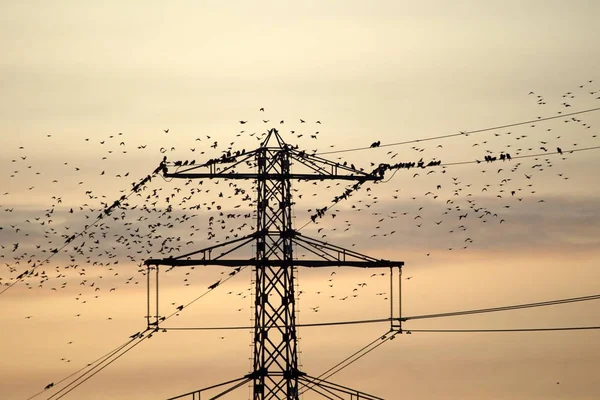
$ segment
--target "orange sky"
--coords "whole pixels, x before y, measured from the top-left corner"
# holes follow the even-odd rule
[[[154,169],[165,154],[171,160],[207,160],[227,148],[251,150],[265,130],[276,127],[288,142],[317,153],[365,147],[378,140],[382,145],[487,128],[600,107],[600,65],[597,16],[600,8],[595,2],[511,1],[493,5],[477,1],[445,2],[349,1],[289,3],[272,2],[74,2],[63,0],[50,3],[8,2],[0,3],[0,87],[0,149],[0,291],[71,235],[89,225],[102,210]],[[567,151],[599,146],[600,110],[585,114],[443,139],[322,156],[370,171],[373,164],[438,159],[444,164],[471,162],[510,151],[513,157],[562,150],[566,154],[457,165],[429,170],[400,170],[383,183],[369,184],[301,233],[376,257],[405,261],[402,304],[404,316],[499,306],[599,294],[600,228],[599,150]],[[227,181],[195,183],[154,179],[141,194],[129,197],[126,211],[118,210],[35,271],[40,272],[0,294],[0,399],[27,399],[118,346],[145,327],[146,283],[137,263],[158,256],[162,243],[176,256],[252,230],[252,204],[237,197]],[[419,333],[399,335],[330,379],[386,399],[595,399],[600,396],[598,332],[592,331],[520,333]],[[154,335],[65,397],[85,400],[165,398],[244,375],[251,369],[250,331],[171,331]],[[381,318],[389,317],[388,278],[357,269],[316,270],[299,270],[299,323]],[[405,329],[497,329],[598,325],[600,314],[595,301],[528,310],[405,322]],[[251,324],[251,271],[247,268],[168,321],[168,327],[245,326]],[[301,369],[315,377],[388,330],[387,324],[300,328]],[[207,287],[231,271],[216,266],[166,271],[161,276],[161,315],[166,315],[207,291]],[[329,204],[344,189],[344,183],[295,183],[295,228],[303,227],[314,210]],[[215,223],[215,239],[207,240],[210,216],[218,220],[217,202],[237,218]],[[228,398],[248,399],[247,386]],[[35,398],[47,399],[56,391],[52,388]],[[252,196],[252,184],[236,183]],[[160,215],[172,203],[174,212]]]

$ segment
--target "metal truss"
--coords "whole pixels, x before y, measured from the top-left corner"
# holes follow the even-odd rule
[[[321,267],[344,266],[368,268],[395,267],[401,270],[403,262],[377,259],[366,255],[305,236],[292,228],[292,205],[291,180],[310,180],[341,179],[361,182],[381,180],[380,176],[366,173],[351,166],[343,165],[308,154],[286,144],[275,129],[271,129],[258,149],[248,152],[243,151],[225,155],[201,165],[191,165],[176,164],[177,171],[170,173],[165,165],[164,172],[165,177],[189,179],[213,178],[238,179],[253,179],[257,182],[256,216],[257,220],[255,233],[240,238],[175,257],[147,260],[149,278],[151,265],[155,266],[157,277],[159,264],[173,267],[203,265],[215,265],[237,267],[249,265],[254,267],[254,330],[253,371],[244,377],[172,398],[177,399],[187,396],[200,399],[201,392],[228,384],[234,385],[212,398],[216,399],[247,383],[252,382],[254,400],[286,399],[298,400],[302,387],[329,399],[343,399],[342,395],[349,395],[351,399],[381,399],[355,390],[310,377],[298,369],[298,339],[296,331],[296,295],[294,288],[296,267]],[[248,259],[236,259],[230,257],[236,250],[255,245],[255,257]],[[148,280],[148,324],[158,329],[161,320],[157,308],[155,316],[150,316],[150,277]],[[315,256],[312,260],[294,259],[294,247],[300,248]],[[306,169],[308,173],[292,173],[291,168],[293,162]],[[235,170],[245,165],[258,168],[256,172],[239,172]],[[201,169],[209,168],[209,172],[197,172]],[[158,279],[155,292],[158,298]]]
[[[385,400],[381,398],[341,385],[329,382],[319,378],[300,373],[298,378],[299,384],[299,388],[302,393],[307,392],[311,392],[316,394],[320,397],[324,397],[333,400]],[[191,398],[191,400],[202,400],[203,394],[205,399],[211,400],[220,398],[252,381],[252,374],[235,379],[176,396],[166,400],[177,400],[187,398]],[[221,387],[228,386],[216,394],[208,395],[208,392]]]

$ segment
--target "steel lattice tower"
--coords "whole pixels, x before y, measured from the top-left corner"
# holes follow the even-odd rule
[[[255,301],[254,354],[254,399],[285,398],[294,399],[298,398],[298,368],[297,339],[295,323],[295,305],[294,282],[291,183],[286,177],[290,175],[290,165],[289,152],[263,147],[257,151],[258,174],[257,179],[257,221],[256,230],[260,233],[256,238]],[[279,262],[279,266],[265,265],[260,262],[275,258]],[[280,177],[274,180],[268,176]]]
[[[301,384],[327,387],[326,391],[335,391],[364,399],[380,399],[374,396],[308,376],[298,369],[297,337],[295,315],[294,271],[297,266],[316,267],[347,266],[362,267],[403,267],[403,262],[377,259],[314,239],[302,235],[292,227],[292,207],[291,180],[314,180],[339,179],[362,182],[378,180],[382,177],[370,174],[308,154],[286,144],[275,129],[271,129],[259,148],[252,151],[226,155],[202,165],[184,168],[170,174],[163,163],[164,177],[190,179],[206,178],[245,179],[255,179],[257,187],[256,214],[256,228],[253,234],[177,257],[164,259],[152,259],[145,262],[148,267],[155,266],[164,265],[174,266],[217,265],[235,267],[252,265],[255,274],[253,371],[244,377],[172,398],[188,396],[199,399],[202,391],[225,385],[236,384],[213,398],[219,397],[247,383],[252,381],[254,400],[290,399],[295,400],[299,398]],[[249,260],[232,259],[225,257],[238,249],[251,244],[255,244],[255,258]],[[300,260],[294,258],[294,246],[301,246],[320,258],[316,260]],[[293,160],[312,170],[309,174],[293,173],[290,168]],[[235,168],[245,164],[256,164],[258,172],[252,173],[235,172]],[[157,308],[154,321],[148,325],[158,330],[160,320]],[[208,168],[210,172],[200,173],[194,172],[199,168]],[[201,254],[203,259],[191,259],[196,254]],[[212,257],[217,249],[222,251],[218,256]]]

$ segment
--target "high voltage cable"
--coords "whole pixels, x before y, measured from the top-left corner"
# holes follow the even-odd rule
[[[54,398],[57,400],[61,398],[94,376],[108,366],[124,355],[144,340],[150,337],[152,335],[144,336],[140,336],[151,330],[156,333],[159,328],[153,329],[147,328],[146,330],[139,332],[137,337],[133,338],[122,345],[75,372],[57,382],[57,384],[61,383],[85,369],[91,367],[90,369],[54,394],[46,400],[50,400]],[[184,305],[184,308],[196,302],[213,290],[214,289],[209,289]],[[112,357],[137,339],[141,339],[137,342],[112,359],[109,359]],[[163,321],[165,321],[169,319],[180,311],[176,311],[165,317]],[[54,397],[73,385],[76,385],[58,397]],[[45,392],[44,390],[27,399],[28,400],[32,399]],[[224,283],[232,278],[237,274],[226,277],[222,283]],[[91,372],[100,367],[98,370],[92,373]],[[85,376],[91,373],[90,377]],[[247,267],[245,267],[239,270],[241,271]]]
[[[485,313],[515,310],[572,303],[595,300],[600,300],[600,294],[570,298],[546,301],[533,303],[529,303],[498,307],[481,309],[465,310],[453,312],[430,314],[419,315],[397,318],[372,319],[360,320],[338,321],[303,324],[297,324],[296,327],[309,327],[332,326],[379,323],[400,320],[404,321],[467,315]],[[241,330],[252,329],[255,327],[249,326],[215,326],[211,327],[166,327],[163,329],[172,330]]]
[[[600,329],[600,326],[587,326],[583,327],[564,327],[542,328],[526,328],[504,329],[429,329],[405,330],[405,332],[434,333],[490,333],[494,332],[498,333],[503,332],[530,332],[553,331],[595,330]],[[329,369],[317,377],[319,379],[327,379],[354,363],[386,342],[394,339],[397,334],[402,333],[399,331],[389,331],[389,333],[371,342]],[[301,394],[311,389],[309,386],[300,393]],[[393,332],[393,334],[389,336],[386,335]]]
[[[363,324],[380,323],[384,322],[388,322],[398,319],[386,318],[381,319],[356,320],[342,321],[322,322],[318,323],[296,324],[296,327],[309,327],[332,326],[348,325]],[[214,327],[166,327],[160,329],[173,330],[239,330],[254,329],[254,326],[216,326]]]
[[[91,223],[92,224],[86,226],[83,230],[78,233],[74,235],[72,239],[67,241],[59,247],[51,251],[51,254],[30,269],[26,270],[27,273],[22,273],[20,278],[17,279],[2,290],[0,290],[0,295],[1,295],[21,281],[28,275],[39,267],[43,265],[47,262],[53,257],[64,249],[70,244],[74,242],[76,238],[82,237],[89,229],[93,227],[106,216],[111,214],[104,214],[104,209],[98,218]],[[122,200],[120,199],[117,201],[121,202],[126,200],[133,194],[137,192],[133,189]],[[153,174],[150,176],[154,176],[157,174]]]
[[[53,386],[56,386],[75,375],[87,368],[95,364],[99,361],[108,358],[129,344],[133,339],[125,343],[106,353],[102,356],[71,374],[56,382]],[[25,400],[30,400],[38,396],[46,391],[46,388],[28,398]]]
[[[57,400],[62,398],[94,376],[105,368],[107,367],[124,355],[135,347],[141,343],[146,339],[150,337],[150,335],[143,337],[131,346],[101,367],[96,371],[89,376],[84,379],[76,384],[71,388],[59,396],[54,399]],[[51,400],[56,394],[46,399]]]
[[[380,342],[358,355],[353,359],[348,361],[345,365],[340,365],[338,368],[324,376],[323,379],[327,379],[341,371],[376,349],[377,348],[382,345],[386,342],[394,339],[399,332],[389,332],[392,334],[384,338],[382,337]]]
[[[596,294],[594,295],[580,297],[546,301],[543,302],[529,303],[498,307],[452,312],[432,314],[427,314],[400,318],[404,321],[422,319],[438,318],[443,317],[457,316],[486,313],[531,308],[580,302],[600,299],[600,294]]]
[[[332,367],[327,370],[315,378],[320,379],[326,379],[331,376],[345,368],[357,360],[361,358],[378,347],[390,338],[393,338],[397,333],[390,336],[387,335],[394,332],[390,330],[383,335],[378,336],[377,338],[361,348]],[[308,387],[298,394],[302,394],[311,389],[311,387]],[[343,367],[343,365],[354,358],[354,357],[358,357],[352,361]],[[337,370],[336,368],[341,368]]]
[[[62,382],[86,368],[92,367],[83,374],[76,378],[64,387],[46,399],[49,400],[53,399],[57,400],[63,397],[79,386],[84,383],[105,368],[117,360],[143,341],[152,335],[147,336],[139,336],[132,338],[122,345],[81,369],[58,382],[57,384]],[[137,334],[142,335],[152,329],[147,329]],[[45,390],[29,398],[28,400],[33,398],[46,391]],[[140,339],[128,348],[127,347],[137,339]],[[125,350],[119,354],[119,352],[125,348]],[[98,360],[103,360],[101,361],[97,363]],[[98,368],[99,370],[93,371]]]
[[[546,156],[551,155],[561,154],[561,155],[584,151],[595,150],[600,149],[600,146],[594,146],[592,147],[564,150],[553,152],[548,152],[532,154],[519,155],[511,157],[511,159],[520,159],[538,157]],[[460,165],[475,164],[479,164],[483,163],[488,164],[490,163],[484,161],[478,160],[473,160],[469,161],[465,161],[446,163],[442,163],[438,165],[442,167]],[[310,224],[315,222],[309,219],[305,224],[300,227],[297,231],[300,231]],[[384,181],[380,181],[383,183],[387,183],[395,176],[399,169],[395,169],[391,177]],[[337,205],[339,201],[329,205],[325,208],[325,212],[329,211],[332,208]]]
[[[532,303],[521,304],[499,307],[452,312],[402,317],[402,321],[467,315],[523,309],[580,302],[600,299],[600,294],[585,296]],[[55,399],[58,400],[85,382],[129,351],[151,335],[141,337],[139,341],[111,360],[106,361],[136,339],[133,339],[92,363],[88,367],[102,359],[102,361],[47,400],[50,400],[70,386],[75,385],[65,393]],[[410,329],[405,331],[424,333],[445,332],[519,332],[552,331],[597,330],[600,326],[590,326],[586,327],[569,327],[535,328],[497,329]],[[361,324],[387,322],[392,320],[391,318],[381,319],[345,321],[304,324],[298,325],[298,327],[307,327],[341,325]],[[254,327],[244,326],[231,326],[227,327],[168,328],[160,328],[170,330],[221,330],[250,329]],[[381,339],[378,338],[318,377],[319,378],[340,366]],[[326,377],[329,377],[345,368],[383,343],[379,344],[346,365]],[[213,289],[207,291],[188,303],[189,305],[205,296]],[[58,382],[62,382],[82,370],[82,369]],[[100,368],[84,379],[85,375],[90,373],[98,367]],[[164,319],[167,320],[177,313],[173,313]],[[41,392],[27,399],[31,399],[44,392]],[[147,328],[142,334],[148,332]]]
[[[600,106],[596,108],[588,109],[566,114],[562,114],[555,116],[541,118],[514,123],[504,125],[500,125],[486,128],[469,131],[465,131],[458,133],[449,134],[438,136],[392,143],[380,145],[376,147],[370,147],[372,146],[340,150],[331,151],[316,153],[316,155],[323,155],[343,153],[387,147],[416,143],[427,141],[436,140],[459,136],[467,136],[471,134],[481,133],[501,129],[524,125],[539,122],[562,118],[580,114],[592,112],[600,110]]]
[[[85,377],[112,357],[117,354],[137,339],[138,338],[130,338],[132,339],[108,353],[78,371],[82,371],[83,369],[91,367],[90,369],[59,390],[48,398],[48,400],[52,399],[59,395],[77,382]],[[62,382],[75,374],[71,374],[69,377],[65,378],[58,382],[54,386]],[[96,374],[99,371],[97,371],[83,381],[86,381]],[[122,354],[124,354],[129,350],[125,350]],[[75,388],[71,388],[67,393],[74,389]],[[110,360],[109,364],[113,362]],[[99,362],[97,361],[103,359]],[[79,384],[76,386],[75,387],[79,386]]]
[[[594,330],[599,330],[600,326],[584,326],[580,327],[563,327],[541,328],[525,328],[503,329],[429,329],[405,330],[405,332],[434,333],[484,333],[517,332],[531,332],[554,331]],[[393,340],[397,334],[402,333],[399,331],[389,331],[394,334],[390,336],[385,335],[370,343],[318,376],[319,379],[327,379],[349,366],[377,348],[389,340]],[[309,386],[301,394],[311,389]],[[382,341],[377,343],[380,339]]]
[[[563,331],[586,330],[599,330],[600,326],[579,326],[577,327],[560,327],[538,328],[525,328],[503,329],[415,329],[417,330],[410,329],[406,329],[405,332],[434,333],[469,333],[508,332],[531,332],[554,331]]]
[[[564,154],[568,154],[576,152],[600,149],[600,146],[595,146],[591,147],[566,150],[563,150],[559,153],[558,151],[554,152],[547,152],[541,153],[512,156],[511,159],[520,159],[525,158],[540,157],[548,155]],[[479,160],[475,160],[473,161],[465,161],[459,162],[445,163],[439,164],[442,166],[451,166],[458,165],[487,163],[487,162]]]

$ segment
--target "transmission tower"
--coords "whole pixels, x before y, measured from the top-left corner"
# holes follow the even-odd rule
[[[309,154],[285,143],[276,129],[271,129],[258,149],[225,154],[202,165],[187,166],[182,162],[175,163],[176,171],[170,173],[164,160],[162,165],[163,175],[168,178],[195,179],[229,179],[256,180],[256,230],[249,235],[176,257],[146,260],[149,276],[151,267],[156,268],[157,285],[155,314],[151,317],[149,300],[148,325],[158,331],[161,320],[158,310],[158,270],[160,265],[175,267],[216,265],[238,268],[245,266],[254,266],[254,324],[253,371],[246,376],[172,398],[177,399],[189,396],[200,399],[201,392],[227,385],[226,390],[211,398],[217,398],[248,383],[252,384],[253,400],[288,399],[298,400],[302,387],[320,394],[336,392],[363,399],[380,399],[365,393],[309,376],[298,369],[298,338],[296,328],[296,296],[294,289],[296,267],[339,267],[343,266],[371,268],[383,267],[401,269],[403,262],[377,259],[303,235],[292,227],[292,180],[310,181],[343,180],[361,183],[380,180],[381,176],[371,174]],[[251,245],[255,245],[255,256],[250,259],[236,259],[227,257],[237,250]],[[294,247],[302,248],[314,255],[316,259],[298,259],[294,257]],[[256,172],[237,172],[236,168],[249,166],[257,167]],[[305,167],[306,173],[296,173],[291,170],[292,164]]]

